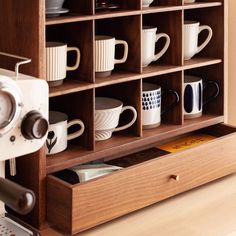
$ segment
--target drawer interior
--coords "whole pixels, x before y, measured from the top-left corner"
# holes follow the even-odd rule
[[[236,132],[236,128],[234,127],[223,124],[218,124],[213,126],[212,126],[182,135],[176,136],[167,140],[163,140],[162,142],[156,143],[149,147],[143,150],[128,155],[113,159],[112,158],[100,160],[91,163],[104,163],[117,166],[124,168],[124,169],[118,171],[122,171],[125,169],[130,168],[134,166],[139,165],[151,160],[159,158],[164,158],[171,153],[169,151],[163,150],[158,147],[164,144],[177,141],[189,137],[194,137],[194,135],[205,134],[209,135],[215,138],[211,141],[216,141],[220,138],[233,133]],[[79,184],[79,177],[72,170],[66,169],[55,173],[52,175],[57,178],[70,184]],[[102,179],[104,177],[97,177]],[[197,145],[203,145],[201,143]]]

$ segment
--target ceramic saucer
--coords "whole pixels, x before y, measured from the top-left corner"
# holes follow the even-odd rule
[[[48,11],[46,8],[46,16],[49,17],[56,17],[60,15],[60,14],[64,14],[69,12],[69,9],[63,8],[59,9],[53,10],[48,9]]]

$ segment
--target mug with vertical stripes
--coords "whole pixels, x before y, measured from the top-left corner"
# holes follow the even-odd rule
[[[113,37],[104,35],[97,35],[95,38],[95,67],[96,77],[106,77],[111,75],[111,71],[114,69],[114,65],[117,64],[125,63],[127,59],[128,55],[128,44],[126,41],[122,40],[118,40]],[[123,56],[120,60],[115,58],[116,45],[117,45],[120,44],[124,46],[124,49]]]
[[[46,81],[48,82],[49,86],[57,86],[62,84],[64,79],[66,78],[66,75],[67,71],[71,71],[75,70],[79,67],[80,61],[80,52],[79,48],[75,47],[68,47],[67,44],[60,42],[47,42],[46,45]],[[67,63],[67,53],[72,51],[76,51],[76,55],[75,64],[72,66],[68,66]]]

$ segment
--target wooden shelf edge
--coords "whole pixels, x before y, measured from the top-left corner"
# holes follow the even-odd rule
[[[217,64],[222,63],[222,59],[203,58],[195,58],[197,59],[192,59],[184,62],[184,64],[182,68],[183,70],[187,70],[195,68],[202,67],[206,66],[213,65]]]
[[[74,93],[91,89],[95,88],[94,87],[94,85],[90,83],[80,82],[79,82],[75,80],[67,80],[69,81],[65,81],[62,85],[49,88],[49,96],[50,98],[53,97],[64,95],[72,93]]]
[[[115,157],[119,157],[125,155],[144,149],[153,144],[159,141],[170,138],[174,136],[183,134],[223,122],[224,120],[224,116],[208,115],[203,115],[202,117],[192,120],[186,120],[183,125],[163,125],[155,129],[149,130],[145,130],[143,133],[143,137],[115,137],[111,139],[97,144],[96,150],[92,151],[85,150],[81,151],[81,149],[77,152],[75,148],[72,150],[68,150],[55,156],[47,157],[52,159],[51,160],[47,159],[47,174],[53,173],[57,171],[87,162],[96,160],[104,158],[114,157],[114,153],[116,153]],[[156,132],[158,130],[163,129],[164,131],[160,132]],[[122,141],[119,145],[120,139]]]
[[[191,9],[202,8],[215,7],[220,6],[223,4],[220,2],[196,2],[198,3],[194,3],[177,6],[157,6],[144,8],[140,10],[125,10],[110,12],[105,12],[97,13],[93,15],[72,15],[62,16],[51,18],[46,18],[46,20],[45,24],[48,25],[54,25],[68,23],[78,22],[85,21],[102,19],[118,17],[129,16],[139,15],[146,14],[166,12],[174,11],[178,11]]]
[[[206,2],[208,3],[202,2],[198,2],[194,3],[186,4],[183,6],[183,10],[194,9],[198,8],[202,8],[215,7],[220,6],[223,4],[220,2]]]
[[[181,66],[162,65],[152,65],[145,68],[143,68],[143,70],[142,75],[141,73],[142,78],[146,78],[155,76],[167,74],[182,71],[183,69],[183,67]]]
[[[141,15],[141,10],[121,10],[119,11],[109,12],[105,13],[107,12],[95,13],[97,14],[93,15],[93,19],[96,20],[110,18],[121,17],[126,16],[130,16]]]
[[[144,14],[160,13],[163,12],[177,11],[181,11],[183,8],[183,6],[179,5],[181,6],[154,6],[143,8],[142,7],[141,13]]]
[[[46,23],[45,21],[46,26],[49,25],[53,25],[69,23],[85,21],[93,20],[94,16],[92,15],[70,15],[66,16],[62,16],[51,18],[46,18]]]

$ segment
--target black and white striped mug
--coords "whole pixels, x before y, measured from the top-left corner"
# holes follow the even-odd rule
[[[203,106],[210,102],[211,101],[219,95],[220,88],[219,87],[218,83],[215,81],[210,80],[203,82],[203,79],[200,77],[188,75],[185,75],[184,80],[184,118],[187,119],[196,118],[201,116],[202,114]],[[210,96],[205,96],[207,90],[208,91],[209,91]]]

